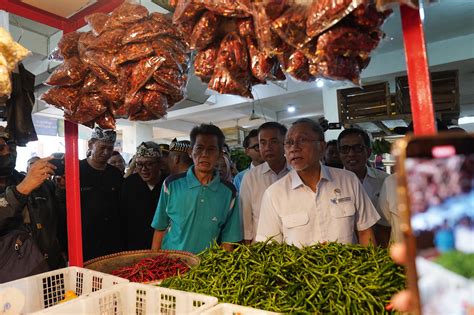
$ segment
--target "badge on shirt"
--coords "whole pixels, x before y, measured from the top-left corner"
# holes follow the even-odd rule
[[[343,202],[348,202],[352,200],[350,196],[346,197],[341,197],[341,190],[339,188],[335,188],[337,189],[334,189],[334,198],[330,199],[334,204],[337,204]]]

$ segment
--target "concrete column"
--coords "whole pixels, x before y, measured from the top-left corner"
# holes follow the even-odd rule
[[[135,122],[129,124],[121,124],[117,127],[122,130],[122,135],[123,139],[122,146],[123,152],[130,153],[131,155],[135,154],[137,146],[143,142],[153,140],[153,129],[152,125]]]

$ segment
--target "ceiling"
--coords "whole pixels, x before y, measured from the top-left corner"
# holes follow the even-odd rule
[[[245,128],[255,127],[266,120],[277,120],[288,123],[299,117],[316,117],[324,115],[323,96],[322,89],[314,83],[306,83],[296,82],[290,79],[283,83],[254,86],[255,101],[228,95],[217,95],[212,91],[208,91],[195,75],[190,75],[187,87],[187,99],[173,107],[166,118],[148,123],[154,126],[156,136],[168,139],[188,133],[191,127],[198,123],[212,122],[224,128],[238,125]],[[424,22],[425,36],[428,47],[428,54],[431,58],[436,52],[430,51],[431,44],[463,36],[474,39],[474,0],[438,0],[438,2],[424,7]],[[463,46],[471,57],[433,66],[430,71],[460,69],[460,90],[463,115],[474,115],[474,41]],[[383,61],[384,56],[391,56],[397,52],[403,53],[403,42],[399,10],[395,9],[393,14],[388,18],[383,27],[386,36],[372,55],[373,60],[378,58]],[[10,23],[13,27],[12,33],[17,40],[20,33],[36,32],[49,39],[56,36],[57,30],[17,16],[11,16]],[[404,61],[402,58],[397,67],[388,67],[382,71],[371,71],[370,66],[362,75],[363,83],[386,81],[393,82],[396,75],[406,75]],[[163,12],[162,8],[148,0],[139,1],[150,10]],[[59,111],[44,106],[38,106],[43,114],[60,115]],[[262,119],[248,120],[253,108]],[[447,55],[456,55],[458,47],[447,47]],[[33,51],[37,47],[29,41],[21,43]],[[339,83],[325,81],[325,87],[337,87]],[[296,109],[294,113],[287,113],[286,108],[292,104]],[[49,49],[55,48],[55,43],[45,45]],[[75,0],[75,4],[82,2],[86,3],[86,0]],[[330,104],[326,106],[336,106],[336,104]]]

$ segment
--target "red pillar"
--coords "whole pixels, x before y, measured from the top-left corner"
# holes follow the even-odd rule
[[[431,87],[428,59],[427,55],[422,22],[420,17],[419,10],[404,5],[400,6],[406,60],[412,113],[414,129],[414,133],[420,135],[426,135],[436,133]]]

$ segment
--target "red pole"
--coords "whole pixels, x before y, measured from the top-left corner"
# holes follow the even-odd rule
[[[65,120],[64,119],[65,129],[65,145],[66,149],[65,160],[66,190],[67,219],[68,247],[69,265],[72,266],[83,267],[83,261],[82,232],[81,211],[80,188],[80,178],[78,152],[78,124]],[[64,34],[75,30],[71,28],[72,29],[63,29]]]
[[[420,135],[427,135],[436,133],[431,87],[428,59],[427,55],[422,22],[420,17],[419,10],[404,5],[400,6],[406,60],[412,113],[414,129],[414,133]]]

